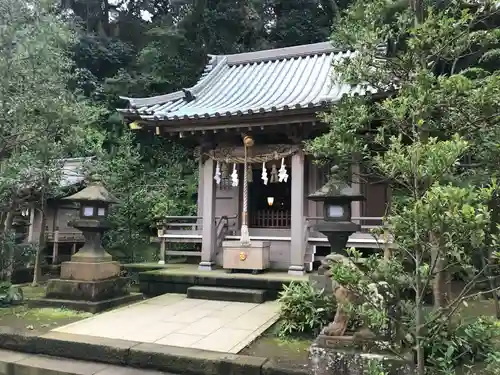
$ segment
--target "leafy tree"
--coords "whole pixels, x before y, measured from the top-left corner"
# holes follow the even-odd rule
[[[318,0],[270,0],[266,2],[268,11],[270,24],[268,27],[269,31],[269,38],[276,47],[286,47],[296,45],[312,43],[323,42],[327,40],[330,34],[332,25],[336,17],[340,16],[340,11],[345,9],[349,1],[344,1],[338,2],[331,0],[322,1]]]
[[[0,169],[0,194],[2,198],[0,234],[4,239],[8,237],[15,213],[28,202],[36,202],[44,215],[45,200],[56,191],[59,183],[60,160],[65,157],[87,155],[100,148],[103,139],[100,133],[92,126],[100,111],[67,87],[73,66],[69,50],[75,40],[73,32],[55,14],[53,9],[37,1],[26,3],[13,0],[0,0],[0,49],[0,70],[3,74],[0,79]],[[39,240],[41,249],[44,245],[43,229]],[[42,228],[46,227],[42,219]]]
[[[496,261],[489,254],[482,256],[485,266],[474,260],[487,244],[486,239],[495,235],[496,227],[490,225],[489,201],[497,186],[491,178],[497,175],[500,84],[498,66],[498,48],[500,35],[496,8],[487,4],[475,5],[461,1],[439,2],[428,6],[419,1],[407,3],[376,0],[354,2],[332,33],[333,44],[356,49],[357,55],[337,67],[343,80],[376,88],[383,95],[377,99],[354,97],[344,99],[322,118],[330,124],[329,131],[308,144],[308,149],[321,159],[336,162],[339,173],[347,171],[355,156],[363,166],[366,175],[377,175],[389,181],[398,194],[386,218],[387,227],[397,246],[391,260],[376,258],[373,265],[377,269],[387,267],[387,262],[399,264],[400,278],[384,276],[391,287],[390,295],[401,295],[401,280],[407,280],[415,296],[413,303],[401,298],[398,306],[402,314],[398,329],[405,332],[392,342],[402,342],[402,348],[415,347],[419,375],[424,373],[426,364],[431,366],[430,370],[445,372],[462,363],[482,358],[452,351],[449,358],[446,353],[426,350],[440,337],[438,332],[456,329],[456,316],[465,302],[485,293],[477,289]],[[334,277],[360,292],[365,292],[370,279],[347,277],[349,271],[337,266]],[[372,312],[363,312],[379,330],[391,319],[385,310],[370,305]],[[459,273],[465,278],[466,288],[454,296],[446,287],[452,276]],[[434,310],[429,316],[423,306],[430,288],[433,294]],[[409,323],[410,331],[405,331],[403,321]],[[476,187],[478,182],[487,187]]]
[[[151,259],[151,254],[141,253],[141,249],[147,248],[151,236],[156,236],[156,224],[169,215],[196,215],[196,201],[194,197],[197,189],[196,178],[196,165],[189,150],[174,143],[156,138],[137,142],[132,134],[127,132],[118,138],[111,151],[102,155],[95,166],[97,173],[101,176],[109,189],[119,199],[119,204],[114,207],[111,213],[110,220],[114,228],[106,234],[107,248],[119,254],[127,260],[136,262]],[[148,150],[141,150],[141,143],[148,144]]]

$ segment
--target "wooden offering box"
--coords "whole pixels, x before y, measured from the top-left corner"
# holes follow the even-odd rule
[[[252,241],[249,246],[243,246],[240,241],[223,241],[223,268],[230,270],[248,270],[257,273],[267,269],[270,267],[270,242],[266,241]]]

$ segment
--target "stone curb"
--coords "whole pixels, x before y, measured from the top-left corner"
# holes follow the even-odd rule
[[[266,358],[208,351],[137,342],[55,332],[40,336],[16,333],[8,327],[0,327],[0,349],[87,361],[169,372],[184,375],[306,375],[310,372],[306,369],[291,369]]]

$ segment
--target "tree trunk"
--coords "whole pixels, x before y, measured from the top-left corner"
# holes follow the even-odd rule
[[[11,243],[7,246],[8,251],[6,255],[6,259],[5,270],[2,270],[3,275],[2,276],[2,280],[10,282],[13,272],[14,268],[15,256],[15,244]],[[4,241],[6,238],[6,236],[10,235],[11,230],[14,217],[14,210],[11,209],[6,216],[4,227]]]
[[[8,212],[0,212],[0,235],[4,233],[5,225],[6,220]]]
[[[42,254],[46,246],[46,215],[45,211],[46,207],[45,196],[44,192],[42,192],[41,205],[41,210],[40,229],[37,248],[35,258],[34,271],[34,275],[33,279],[32,286],[37,286],[41,278],[41,260]]]
[[[446,255],[441,247],[440,236],[434,233],[430,233],[431,257],[431,271],[433,274],[429,276],[432,277],[432,286],[434,305],[435,309],[443,308],[446,307],[449,298],[447,284],[449,284],[449,276],[447,271],[445,270],[446,266]]]

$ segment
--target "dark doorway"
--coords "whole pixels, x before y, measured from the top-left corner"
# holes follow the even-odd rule
[[[252,170],[253,182],[249,183],[249,217],[250,227],[257,228],[290,228],[291,216],[291,172],[289,167],[287,167],[289,177],[287,182],[283,182],[271,183],[270,180],[266,186],[261,179],[262,168],[256,168]],[[272,202],[268,202],[268,198],[272,198]],[[270,172],[270,167],[267,172]]]

